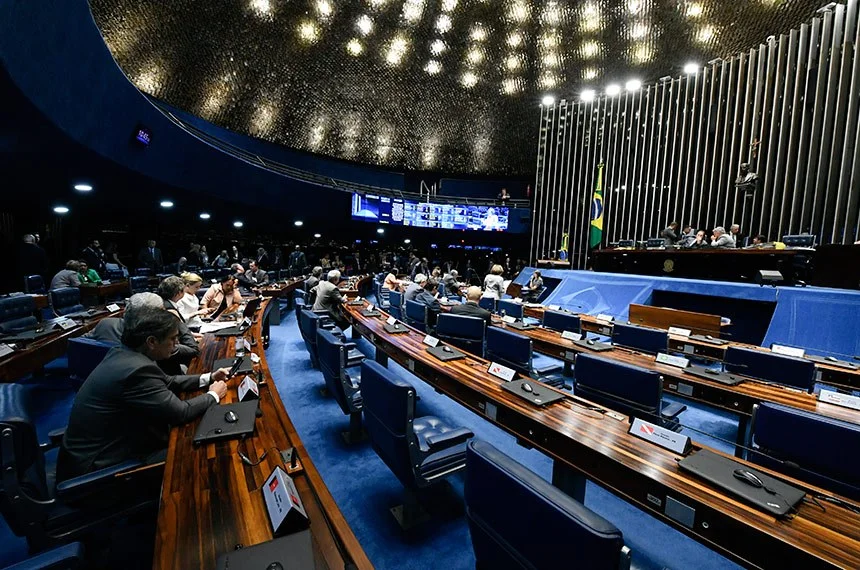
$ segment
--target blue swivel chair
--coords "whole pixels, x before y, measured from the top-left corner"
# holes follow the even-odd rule
[[[544,327],[557,331],[562,332],[568,331],[578,333],[581,331],[581,321],[579,316],[564,312],[546,310],[543,315],[543,319],[542,323]]]
[[[363,406],[361,387],[361,370],[356,368],[349,370],[348,361],[348,354],[350,350],[355,349],[355,345],[351,343],[345,343],[329,331],[320,328],[317,332],[317,346],[319,357],[319,365],[324,377],[328,393],[333,395],[344,414],[348,415],[350,419],[349,430],[341,433],[345,442],[349,444],[357,443],[366,439],[362,426],[361,414]]]
[[[295,309],[297,328],[298,326],[301,334],[301,328],[300,313],[305,307],[305,301],[301,298],[296,297],[295,300]]]
[[[125,275],[121,269],[105,269],[104,279],[112,281],[119,281],[124,279]]]
[[[497,327],[489,327],[486,332],[486,339],[485,358],[513,369],[522,374],[536,379],[546,384],[559,388],[564,388],[564,377],[560,372],[563,367],[561,363],[549,359],[538,366],[534,365],[531,338]]]
[[[24,295],[17,295],[19,296],[8,297],[0,299],[0,332],[5,333],[31,328],[35,326],[38,321],[34,315],[35,311],[35,302],[32,296]]]
[[[149,291],[149,278],[145,276],[131,276],[129,280],[130,291],[132,295],[135,294]]]
[[[812,392],[815,382],[815,363],[810,360],[782,355],[767,351],[730,346],[726,351],[725,360],[725,367],[727,371],[740,374],[770,382],[802,389],[808,392]]]
[[[104,358],[110,349],[116,345],[83,337],[76,337],[69,339],[67,350],[67,354],[69,374],[72,379],[82,383],[86,380],[89,375]]]
[[[574,369],[575,378],[574,389],[576,395],[617,411],[655,423],[676,431],[681,427],[677,417],[687,407],[680,404],[664,404],[662,400],[663,378],[659,373],[632,365],[613,361],[602,357],[581,353],[576,358]]]
[[[857,453],[845,451],[860,449],[860,425],[777,404],[767,402],[754,405],[751,428],[751,446],[754,451],[749,453],[749,460],[792,477],[843,495],[856,501],[860,501],[860,457]]]
[[[29,294],[44,294],[47,292],[42,275],[27,275],[24,279],[25,292]]]
[[[82,543],[78,542],[67,544],[31,557],[23,561],[4,568],[3,570],[77,570],[84,567],[84,547]]]
[[[641,326],[616,323],[613,327],[612,342],[613,344],[629,348],[650,354],[657,354],[661,352],[666,352],[668,348],[668,332],[665,330],[652,328]]]
[[[80,303],[80,290],[76,287],[65,287],[49,291],[49,298],[52,309],[56,316],[61,316],[84,311],[85,307]]]
[[[502,299],[497,302],[496,309],[498,313],[513,317],[517,319],[522,320],[524,316],[524,308],[522,303],[517,303],[513,301],[505,299]]]
[[[40,445],[31,413],[33,402],[28,389],[18,384],[0,385],[0,471],[3,475],[0,490],[0,512],[14,534],[26,538],[31,552],[36,553],[63,543],[83,539],[88,536],[101,536],[119,519],[143,510],[155,508],[159,498],[157,490],[163,477],[163,464],[146,465],[134,459],[55,484],[56,449],[62,440],[62,429],[50,434],[51,442]],[[110,501],[99,500],[110,496]]]
[[[436,329],[436,336],[442,340],[478,356],[483,356],[486,330],[486,322],[483,318],[442,313],[438,315]]]
[[[610,522],[575,500],[485,441],[473,439],[466,445],[465,504],[477,569],[515,569],[552,570],[563,567],[603,570],[630,569],[631,551],[624,545],[622,532]],[[565,553],[560,553],[556,547],[565,544]],[[561,562],[564,557],[569,557],[568,563]]]
[[[381,308],[388,309],[390,301],[389,297],[390,293],[390,290],[382,286],[382,282],[377,280],[376,285],[376,293],[377,303]]]
[[[153,275],[153,271],[151,268],[145,267],[140,267],[135,269],[134,274],[136,276],[144,276],[149,277]]]
[[[398,320],[403,320],[403,303],[404,301],[403,294],[398,291],[393,291],[393,290],[388,293],[389,305],[386,310]]]
[[[310,357],[311,363],[314,368],[319,368],[319,360],[317,348],[317,330],[324,328],[330,328],[335,325],[328,316],[317,313],[307,308],[304,308],[298,311],[299,324],[301,335],[306,345]]]
[[[409,492],[406,503],[390,510],[403,528],[407,529],[418,524],[427,518],[418,502],[420,492],[441,481],[446,477],[462,470],[465,466],[465,444],[474,435],[469,430],[448,425],[438,418],[430,416],[415,417],[416,391],[411,385],[401,380],[377,362],[366,360],[362,364],[362,391],[364,402],[365,424],[373,449]]]
[[[414,301],[405,301],[405,319],[406,323],[414,328],[423,332],[427,332],[428,327],[427,324],[428,314],[427,306],[421,303]]]
[[[495,312],[496,308],[496,299],[489,297],[481,297],[479,300],[479,306],[491,312]]]

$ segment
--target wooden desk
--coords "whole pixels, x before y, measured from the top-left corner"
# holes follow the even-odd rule
[[[291,293],[302,286],[304,282],[301,278],[295,278],[286,281],[271,283],[261,288],[260,289],[260,294],[265,297],[277,297],[290,299]]]
[[[628,319],[631,323],[665,329],[672,327],[679,327],[689,329],[695,334],[710,335],[719,337],[722,325],[721,316],[662,307],[657,307],[630,303],[629,308],[629,314]]]
[[[102,318],[113,317],[121,318],[124,312],[122,310],[112,314],[106,314],[84,321],[76,327],[65,330],[58,330],[53,333],[28,344],[24,349],[15,351],[0,360],[0,382],[11,382],[37,370],[53,360],[62,356],[66,353],[69,339],[85,334],[93,328]]]
[[[261,316],[270,300],[265,300],[248,335],[258,340],[252,349],[261,359],[257,366],[262,370],[266,385],[261,387],[260,407],[264,415],[256,420],[256,433],[242,441],[234,440],[194,447],[192,441],[198,421],[171,430],[159,513],[153,567],[159,569],[213,569],[218,555],[232,550],[238,545],[250,546],[270,540],[273,533],[259,488],[276,465],[284,466],[278,451],[294,447],[304,470],[292,476],[309,516],[315,545],[321,551],[329,568],[343,569],[350,562],[360,569],[373,568],[339,509],[304,447],[280,399],[268,368],[263,348]],[[189,373],[208,372],[216,359],[235,356],[233,337],[218,337],[208,333],[203,339],[201,355],[190,366]],[[237,386],[242,376],[231,379],[224,403],[237,402]],[[257,467],[245,466],[237,455],[240,450],[256,462],[265,451],[267,456]]]
[[[130,289],[128,280],[120,280],[108,284],[90,285],[83,285],[79,288],[81,296],[81,303],[86,306],[103,305],[107,298],[118,295],[129,295]]]
[[[48,294],[32,294],[29,296],[33,297],[36,309],[40,310],[48,307],[49,305]]]
[[[389,335],[383,329],[386,313],[381,318],[363,317],[359,306],[345,306],[345,313],[357,331],[377,347],[377,359],[384,363],[390,357],[434,388],[554,459],[556,466],[581,474],[618,494],[645,511],[706,545],[747,566],[772,567],[775,561],[791,560],[795,568],[839,567],[860,568],[860,516],[840,507],[828,505],[825,512],[805,504],[800,505],[798,514],[791,520],[777,520],[763,512],[752,508],[698,479],[681,472],[676,465],[679,456],[626,434],[629,423],[604,416],[593,417],[576,404],[573,396],[545,408],[537,408],[501,389],[501,381],[485,372],[489,362],[474,356],[444,364],[428,353],[423,343],[424,333],[412,330],[407,334]],[[667,516],[662,508],[669,496],[695,510],[694,525],[688,527]],[[808,489],[823,492],[804,483],[793,482]]]

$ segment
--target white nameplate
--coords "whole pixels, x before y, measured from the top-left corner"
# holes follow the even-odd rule
[[[502,321],[508,324],[511,324],[516,322],[516,318],[512,316],[504,316],[503,318],[502,316]]]
[[[249,376],[245,376],[243,380],[238,387],[238,395],[240,401],[244,401],[247,399],[259,399],[259,389],[256,382]]]
[[[255,364],[260,362],[260,357],[255,353],[251,353],[250,357],[253,363],[255,363]]]
[[[120,310],[120,308],[117,304],[113,303],[115,304],[110,304],[106,306],[106,308],[110,313],[114,313]]]
[[[251,348],[251,345],[247,338],[245,338],[243,337],[242,339],[244,347],[246,351],[246,352],[250,352]]]
[[[439,344],[440,340],[430,335],[426,335],[423,340],[423,343],[431,347],[435,347]]]
[[[354,300],[355,301],[361,301],[362,299],[362,297],[361,296],[357,296]],[[372,305],[371,306],[372,308]]]
[[[373,312],[375,308],[373,304],[369,304],[367,308],[367,312]]]
[[[771,351],[778,354],[789,356],[802,358],[805,354],[805,350],[801,348],[793,347],[782,345],[776,344],[772,344]]]
[[[668,330],[669,334],[678,336],[689,337],[692,333],[691,329],[686,329],[678,327],[671,326]]]
[[[65,318],[58,321],[57,325],[61,327],[62,330],[67,330],[73,328],[78,325],[71,319]]]
[[[570,331],[563,331],[561,334],[561,338],[572,341],[582,340],[582,333],[577,333]]]
[[[523,302],[521,298],[517,297],[518,298],[514,298],[511,300],[515,303],[521,304]]]
[[[548,305],[544,308],[547,310],[551,310],[556,311],[560,310],[560,305]]]
[[[690,447],[690,436],[682,435],[638,418],[634,418],[628,433],[681,455],[686,454]]]
[[[9,346],[10,345],[4,344],[0,344],[0,357],[3,357],[14,352],[14,349]]]
[[[614,317],[610,315],[606,314],[598,314],[595,318],[600,321],[611,322],[614,320]]]
[[[821,390],[818,397],[819,401],[849,408],[856,410],[860,410],[860,397],[846,394],[839,393],[835,391],[825,390]]]
[[[392,326],[398,321],[396,321],[395,317],[391,316],[390,315],[386,321],[386,322],[388,325],[392,325]]]
[[[262,488],[265,503],[274,533],[278,532],[287,519],[297,517],[306,521],[307,515],[293,481],[280,466],[276,466],[273,472],[265,482]]]
[[[502,379],[506,381],[510,381],[516,376],[516,371],[512,369],[497,363],[492,362],[488,368],[488,372],[492,375]]]
[[[656,362],[669,365],[681,368],[687,368],[689,365],[689,359],[684,357],[677,356],[671,355],[664,353],[658,353],[656,358]]]

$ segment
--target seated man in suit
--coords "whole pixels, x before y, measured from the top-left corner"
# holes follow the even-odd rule
[[[323,270],[321,266],[315,266],[312,271],[312,273],[304,282],[304,288],[305,292],[308,292],[319,284],[321,275]]]
[[[416,296],[422,291],[428,277],[422,273],[417,273],[415,276],[414,281],[408,285],[404,294],[404,301],[415,301]]]
[[[168,376],[155,363],[172,355],[178,342],[178,320],[164,310],[146,310],[125,325],[122,337],[123,346],[111,349],[86,380],[76,396],[58,457],[57,482],[133,459],[154,463],[165,459],[170,427],[187,423],[201,416],[210,406],[217,405],[227,392],[227,368],[200,375]],[[188,400],[179,399],[177,393],[209,390]]]
[[[337,285],[341,279],[340,271],[336,270],[329,270],[326,281],[321,281],[318,285],[311,290],[311,294],[316,296],[313,307],[313,311],[327,311],[332,318],[341,329],[349,328],[349,324],[344,317],[341,311],[341,306],[346,300],[341,294]]]
[[[202,308],[208,308],[217,309],[225,297],[227,298],[228,307],[235,304],[241,304],[242,300],[241,294],[236,286],[235,279],[232,274],[227,274],[221,277],[220,282],[212,285],[203,296],[200,304]]]
[[[161,310],[165,306],[162,298],[157,294],[149,292],[133,294],[126,304],[125,311],[122,318],[108,317],[101,319],[92,330],[83,336],[102,342],[116,345],[120,345],[125,323],[133,320],[141,313],[147,310]]]
[[[69,260],[66,264],[65,269],[61,270],[51,279],[50,290],[68,287],[80,287],[81,284],[79,276],[79,271],[80,265],[78,261],[74,260]]]
[[[269,278],[267,273],[258,266],[257,262],[253,260],[249,262],[249,269],[244,272],[243,278],[240,278],[240,282],[246,283],[249,288],[257,288],[269,284]]]
[[[448,273],[444,274],[442,281],[445,290],[442,293],[446,295],[458,296],[459,298],[461,284],[458,280],[459,273],[453,269]]]
[[[435,279],[429,278],[424,284],[423,288],[416,296],[414,301],[425,305],[428,309],[428,323],[435,326],[436,317],[441,311],[441,305],[438,299],[438,283]]]
[[[185,282],[181,277],[175,276],[166,277],[159,285],[158,292],[163,301],[163,308],[178,320],[179,338],[179,343],[175,352],[170,359],[175,367],[164,371],[168,373],[181,373],[178,364],[188,365],[192,359],[199,355],[200,351],[198,340],[189,329],[176,304],[180,300],[185,296]]]
[[[480,287],[476,286],[470,286],[467,291],[466,296],[467,299],[465,303],[452,307],[450,313],[456,315],[477,317],[485,320],[489,327],[491,323],[491,313],[487,310],[479,306],[479,301],[482,295],[482,291]]]
[[[724,227],[718,225],[713,231],[711,246],[717,248],[735,248],[735,242],[730,235],[727,234]]]

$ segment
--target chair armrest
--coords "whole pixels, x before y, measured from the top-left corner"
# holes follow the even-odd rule
[[[429,452],[432,453],[464,443],[474,436],[472,432],[464,428],[457,428],[448,432],[441,434],[428,436],[425,441],[429,447]]]
[[[103,492],[116,478],[145,466],[141,461],[129,460],[113,466],[104,468],[87,474],[72,478],[57,484],[56,489],[57,497],[64,502],[73,501],[94,493]]]
[[[51,431],[47,434],[51,443],[52,447],[56,447],[61,444],[65,433],[68,426],[64,426]]]
[[[58,568],[69,569],[81,567],[83,562],[84,548],[82,543],[75,542],[61,546],[27,559],[11,566],[6,567],[5,570],[38,570],[48,568]]]
[[[667,405],[663,405],[661,412],[662,417],[668,419],[673,419],[681,413],[687,409],[687,406],[682,404],[676,403],[672,403]]]

